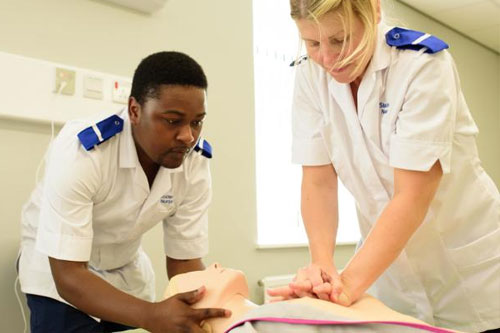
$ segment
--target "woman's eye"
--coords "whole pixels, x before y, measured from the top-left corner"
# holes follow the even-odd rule
[[[348,42],[349,38],[350,37],[346,37],[344,41],[344,38],[332,38],[330,41],[332,44],[337,45],[345,43],[343,42]]]
[[[319,42],[308,42],[309,47],[317,47],[319,46]]]
[[[202,126],[203,122],[202,120],[196,120],[198,121],[193,121],[192,123],[194,127],[198,127]]]

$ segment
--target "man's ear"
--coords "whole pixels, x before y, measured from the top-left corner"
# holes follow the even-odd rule
[[[133,97],[131,96],[128,101],[128,111],[129,117],[131,124],[135,125],[139,123],[141,115],[142,108],[138,101]]]

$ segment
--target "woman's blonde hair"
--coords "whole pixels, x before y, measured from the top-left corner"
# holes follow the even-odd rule
[[[319,24],[319,20],[327,13],[335,12],[342,23],[345,32],[344,37],[344,41],[340,55],[340,60],[334,67],[341,68],[353,62],[357,59],[360,59],[355,70],[359,70],[359,67],[372,56],[372,46],[375,42],[377,29],[376,28],[378,22],[377,13],[377,0],[290,0],[291,17],[295,20],[304,19],[314,21]],[[351,50],[351,44],[347,43],[347,39],[352,31],[355,17],[359,18],[365,29],[364,33],[360,42],[355,50]],[[346,57],[349,52],[351,54]]]

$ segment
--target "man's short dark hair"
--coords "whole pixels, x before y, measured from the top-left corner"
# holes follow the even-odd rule
[[[147,98],[159,98],[159,85],[173,85],[192,86],[204,89],[208,86],[206,77],[201,66],[193,59],[184,53],[172,51],[165,51],[152,54],[142,60],[135,71],[132,83],[131,96],[135,98],[138,103],[142,105]]]

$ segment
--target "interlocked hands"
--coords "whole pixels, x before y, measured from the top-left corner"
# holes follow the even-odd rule
[[[354,300],[352,300],[341,276],[333,266],[329,268],[325,269],[316,264],[310,264],[307,266],[299,269],[296,276],[288,286],[280,287],[268,290],[268,295],[272,297],[271,302],[281,301],[289,299],[305,297],[318,298],[326,301],[330,301],[344,306],[348,306],[352,304]]]

